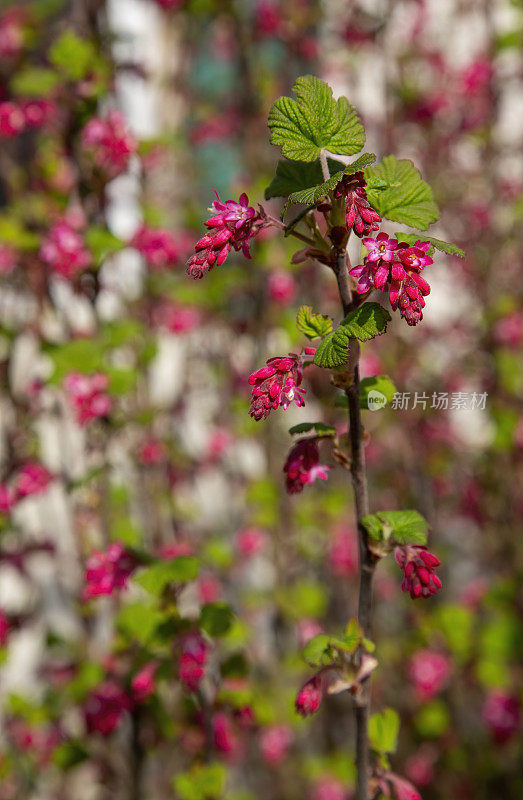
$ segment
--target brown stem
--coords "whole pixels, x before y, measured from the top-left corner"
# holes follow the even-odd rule
[[[349,364],[352,373],[351,382],[346,391],[349,413],[349,436],[351,456],[351,468],[360,556],[360,578],[358,612],[358,621],[366,637],[370,636],[372,593],[372,582],[375,566],[375,562],[369,549],[367,532],[361,521],[364,516],[369,513],[363,434],[360,405],[359,368],[359,343],[355,339],[351,341]],[[356,725],[356,753],[357,783],[356,800],[368,800],[369,745],[368,738],[368,722],[370,702],[370,684],[368,679],[364,684],[355,709]],[[347,254],[345,250],[336,252],[335,271],[341,303],[345,315],[357,305],[352,300],[348,279]]]
[[[316,245],[315,241],[311,238],[304,235],[294,230],[289,230],[287,235],[291,235],[312,246]],[[282,222],[276,218],[266,213],[266,217],[270,222],[273,225],[284,231],[287,231],[287,226]]]

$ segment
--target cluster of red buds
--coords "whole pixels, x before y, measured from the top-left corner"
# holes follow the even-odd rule
[[[195,252],[189,259],[187,263],[187,274],[195,279],[199,279],[216,265],[220,266],[226,259],[232,247],[237,251],[241,250],[246,257],[250,259],[249,240],[255,236],[267,223],[262,210],[257,211],[249,205],[247,195],[242,193],[238,202],[230,200],[223,203],[215,191],[217,200],[212,203],[210,210],[214,214],[204,223],[210,231],[195,244]]]
[[[410,545],[395,548],[395,555],[396,562],[404,571],[404,579],[402,585],[402,590],[408,592],[413,600],[421,597],[426,598],[436,593],[442,586],[441,581],[434,571],[439,566],[440,562],[436,556],[428,552],[426,547],[418,545]]]
[[[281,406],[286,410],[293,401],[298,408],[305,405],[302,395],[306,390],[299,388],[302,381],[303,374],[301,358],[295,354],[289,353],[288,357],[275,357],[268,359],[265,366],[250,375],[249,384],[253,386],[250,410],[250,415],[257,421],[268,416],[271,411]]]
[[[430,242],[417,241],[413,246],[388,237],[386,233],[381,232],[375,239],[367,238],[362,241],[369,253],[364,260],[364,264],[351,269],[350,274],[358,279],[356,290],[359,294],[364,294],[374,289],[389,291],[389,299],[393,310],[399,309],[401,315],[409,325],[416,325],[423,317],[422,309],[425,305],[424,297],[430,293],[430,287],[426,280],[419,274],[425,267],[433,263],[432,258],[426,254],[430,247]]]
[[[367,236],[373,232],[378,230],[381,222],[381,217],[370,205],[367,198],[366,183],[363,172],[359,171],[351,175],[345,175],[335,188],[333,193],[336,198],[344,198],[346,206],[346,223],[348,228],[353,230],[358,237]]]
[[[295,702],[295,708],[297,713],[304,717],[311,715],[317,712],[322,701],[324,689],[323,684],[323,679],[321,674],[317,674],[307,681],[298,692]]]

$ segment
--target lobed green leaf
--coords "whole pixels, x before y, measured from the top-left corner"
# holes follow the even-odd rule
[[[331,425],[327,425],[321,422],[302,422],[288,429],[290,434],[297,434],[306,433],[314,429],[318,437],[330,437],[335,436],[336,432],[335,428]]]
[[[371,302],[364,304],[348,314],[337,329],[323,338],[314,357],[314,363],[319,366],[331,369],[343,366],[347,363],[350,338],[356,338],[361,341],[365,341],[385,333],[388,322],[391,318],[389,312],[379,304]]]
[[[431,245],[431,252],[433,252],[433,248],[449,255],[453,255],[463,259],[466,257],[465,251],[460,248],[455,244],[424,235],[423,233],[415,234],[408,234],[401,232],[396,232],[395,235],[398,239],[398,240],[406,242],[410,245],[414,244],[419,240],[424,242],[428,241]]]
[[[368,532],[370,537],[378,541],[392,539],[398,544],[419,544],[423,545],[427,543],[428,523],[420,513],[414,510],[405,510],[403,511],[380,511],[375,514],[370,514],[363,517],[362,523]]]
[[[297,315],[297,326],[300,331],[311,340],[316,338],[325,336],[332,331],[333,322],[331,318],[323,315],[318,314],[313,311],[311,306],[301,305]]]
[[[425,231],[431,223],[439,220],[439,210],[434,200],[432,190],[428,184],[422,179],[419,172],[410,160],[398,160],[392,154],[384,158],[382,162],[376,165],[367,167],[364,171],[368,185],[367,190],[368,200],[382,217],[409,225]],[[385,189],[376,189],[372,182],[377,180],[384,181],[389,186]]]
[[[375,751],[381,754],[388,754],[396,752],[400,725],[400,721],[398,713],[389,707],[380,712],[376,713],[372,715],[369,721],[369,738],[371,746]]]
[[[365,132],[356,113],[345,97],[334,100],[331,88],[317,77],[308,75],[298,78],[293,88],[297,100],[287,97],[281,97],[274,103],[269,114],[268,124],[271,131],[271,143],[282,147],[282,154],[290,159],[310,162],[318,158],[323,148],[336,155],[353,155],[361,150],[365,142]]]

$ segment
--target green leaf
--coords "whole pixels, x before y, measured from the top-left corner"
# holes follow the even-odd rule
[[[69,372],[78,371],[87,374],[104,370],[103,357],[103,350],[100,342],[93,339],[79,339],[56,346],[52,345],[43,348],[48,355],[54,363],[54,372],[49,382],[58,385]]]
[[[311,340],[316,338],[325,336],[332,331],[333,322],[331,318],[323,315],[318,314],[313,311],[311,306],[301,305],[297,315],[297,326],[300,331]]]
[[[372,715],[369,721],[369,738],[372,748],[377,752],[381,754],[395,753],[397,746],[397,741],[399,733],[400,721],[398,713],[390,708],[386,708],[380,713],[376,713]]]
[[[221,636],[227,633],[231,627],[234,617],[233,612],[227,604],[222,602],[210,604],[204,605],[201,610],[199,625],[204,630],[212,636]]]
[[[298,99],[294,100],[288,97],[280,97],[273,105],[269,115],[268,124],[271,131],[271,143],[282,147],[283,155],[291,159],[310,162],[318,158],[321,150],[325,149],[336,155],[353,155],[361,150],[365,142],[365,132],[356,113],[346,98],[342,97],[335,101],[332,95],[332,89],[325,83],[316,77],[308,75],[298,78],[293,88]]]
[[[396,392],[396,388],[389,377],[386,375],[379,375],[377,376],[367,377],[360,380],[360,408],[369,411],[369,392],[378,392],[385,398],[385,402],[381,405],[374,403],[374,405],[370,410],[375,410],[382,407],[387,403],[391,402]],[[341,394],[334,400],[334,407],[348,408],[348,400],[346,394]]]
[[[376,157],[373,153],[365,153],[356,160],[331,176],[328,180],[304,190],[296,191],[289,195],[289,201],[292,203],[316,204],[330,192],[334,190],[335,188],[345,175],[351,175],[362,170],[375,161]]]
[[[49,52],[49,60],[65,77],[73,81],[83,80],[87,75],[95,59],[95,51],[92,42],[79,37],[70,29],[64,31],[53,43]]]
[[[142,644],[146,644],[150,641],[158,627],[165,621],[165,616],[155,607],[142,602],[125,605],[120,611],[117,618],[117,629],[125,636]]]
[[[296,434],[306,433],[312,430],[314,430],[318,436],[325,437],[336,436],[336,431],[334,427],[320,422],[303,422],[305,423],[300,423],[290,428],[289,433],[293,435]]]
[[[121,250],[124,246],[124,242],[104,228],[97,226],[92,226],[85,232],[85,240],[87,245],[92,252],[97,262],[100,263],[107,255]]]
[[[303,659],[312,667],[320,667],[327,666],[335,660],[335,654],[332,649],[331,644],[331,637],[326,634],[319,634],[308,641],[302,652]]]
[[[85,761],[89,756],[88,752],[80,741],[71,741],[61,744],[54,752],[52,758],[53,763],[61,770],[66,771]]]
[[[362,631],[356,618],[351,618],[347,624],[344,635],[341,639],[343,645],[342,649],[352,653],[357,649],[362,639]]]
[[[16,248],[24,250],[33,250],[38,248],[40,241],[37,235],[25,229],[17,220],[12,217],[2,215],[0,218],[0,241],[5,244],[9,244]]]
[[[174,583],[176,584],[185,583],[195,578],[198,573],[198,562],[193,556],[180,556],[170,561],[164,562],[158,562],[140,571],[140,573],[133,579],[148,592],[155,595],[160,595],[168,584]]]
[[[386,182],[389,188],[382,190],[371,188],[367,189],[368,200],[382,217],[409,225],[424,230],[439,218],[439,210],[434,200],[431,188],[421,177],[418,171],[410,160],[397,160],[395,156],[389,155],[384,158],[382,162],[374,166],[367,167],[364,172],[366,180],[370,181],[378,179]]]
[[[448,242],[431,237],[426,236],[422,233],[416,234],[410,234],[402,232],[396,232],[395,235],[399,241],[407,242],[409,245],[413,245],[418,240],[425,242],[427,241],[431,243],[431,253],[433,248],[449,255],[453,255],[463,259],[466,257],[466,252],[456,245]]]
[[[337,329],[322,339],[314,357],[314,365],[332,369],[347,364],[349,343],[351,338],[356,338],[361,341],[365,341],[385,333],[388,322],[391,318],[389,312],[377,303],[366,303],[348,314]]]
[[[403,511],[380,511],[373,515],[367,515],[361,520],[370,537],[376,540],[387,540],[392,536],[395,542],[399,544],[419,544],[423,545],[427,543],[428,524],[424,517],[415,510],[407,510]]]
[[[275,197],[288,197],[294,193],[309,190],[323,182],[323,175],[319,159],[312,162],[297,161],[283,159],[278,162],[275,177],[265,191],[265,199],[268,200]],[[332,174],[344,169],[344,163],[335,160],[328,159],[329,172]]]
[[[197,765],[189,772],[182,773],[175,776],[173,780],[173,786],[176,793],[183,800],[218,800],[223,794],[227,775],[225,767],[218,763],[204,765]]]
[[[36,97],[40,98],[48,96],[55,88],[60,81],[60,76],[53,70],[40,67],[36,68],[27,68],[15,74],[11,82],[11,88],[16,95],[21,95],[27,97]]]

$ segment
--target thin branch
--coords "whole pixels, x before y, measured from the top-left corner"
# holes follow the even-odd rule
[[[356,339],[351,344],[350,366],[352,370],[351,382],[346,391],[349,413],[349,436],[351,455],[351,468],[360,556],[360,578],[358,612],[358,621],[364,633],[368,637],[371,631],[372,582],[375,568],[375,562],[369,549],[367,532],[361,521],[364,516],[369,513],[369,508],[363,440],[363,429],[360,406],[359,363],[359,343]],[[364,684],[355,709],[356,727],[356,753],[357,783],[356,800],[368,800],[369,745],[368,738],[368,724],[370,701],[370,684],[367,679]],[[352,299],[348,281],[347,254],[344,250],[336,252],[336,265],[335,270],[341,303],[345,315],[357,305]]]

